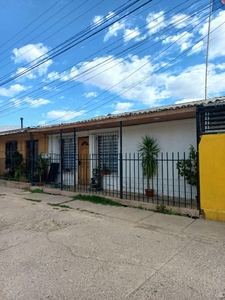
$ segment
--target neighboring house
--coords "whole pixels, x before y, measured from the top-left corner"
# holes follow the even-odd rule
[[[196,207],[195,197],[198,192],[195,186],[189,186],[183,178],[179,177],[176,166],[178,161],[188,157],[190,144],[197,149],[200,138],[200,133],[213,132],[215,124],[218,124],[218,109],[199,115],[198,109],[210,106],[215,107],[221,104],[225,104],[225,97],[204,100],[154,108],[145,110],[135,111],[114,115],[109,115],[76,122],[30,128],[23,132],[23,145],[33,144],[32,149],[36,147],[33,142],[38,140],[38,153],[43,152],[51,159],[51,163],[57,165],[57,173],[52,177],[54,182],[53,187],[75,191],[94,191],[118,197],[175,206]],[[142,176],[141,160],[138,154],[137,147],[143,136],[147,134],[156,138],[161,149],[161,153],[158,158],[158,171],[151,183],[155,191],[154,199],[146,199],[144,192],[146,185],[146,179]],[[16,132],[12,134],[0,135],[0,151],[8,149],[8,142],[17,141],[21,132]],[[93,175],[101,183],[101,189],[90,189],[90,182]],[[29,156],[33,162],[36,154],[32,152]],[[221,124],[221,130],[225,130],[225,125]],[[51,166],[49,173],[54,172]],[[96,174],[96,169],[102,172]],[[42,140],[42,147],[39,146]]]
[[[36,133],[32,136],[33,142],[31,150],[31,142],[30,144],[31,134],[27,131],[31,128],[22,128],[18,129],[0,132],[0,175],[7,171],[11,167],[12,157],[14,152],[17,151],[22,155],[23,159],[23,163],[28,167],[30,167],[30,163],[31,151],[33,158],[37,158],[39,152],[47,152],[48,148],[47,138],[46,135],[38,134],[40,133]]]

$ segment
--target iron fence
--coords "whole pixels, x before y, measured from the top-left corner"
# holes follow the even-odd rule
[[[107,157],[106,161],[113,160],[110,165],[114,165],[113,170],[100,168],[98,162],[98,155],[92,155],[84,157],[78,156],[72,158],[64,164],[63,158],[58,154],[51,153],[44,156],[49,159],[49,167],[43,179],[44,186],[62,190],[84,193],[90,193],[143,202],[153,203],[159,205],[193,208],[197,208],[197,202],[196,200],[197,190],[196,186],[189,185],[184,177],[179,176],[176,164],[186,158],[185,155],[163,153],[158,156],[158,166],[156,175],[150,180],[151,187],[154,191],[152,197],[146,196],[147,179],[143,175],[141,164],[141,157],[135,153],[133,154],[129,153],[116,156],[114,154],[112,158]],[[35,160],[23,159],[23,166],[26,166],[26,172],[17,172],[17,180],[25,180],[29,181],[34,185],[39,185],[39,171]],[[0,159],[0,174],[3,179],[9,170],[5,170],[5,163],[4,159]]]

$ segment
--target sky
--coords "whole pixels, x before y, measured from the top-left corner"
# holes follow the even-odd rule
[[[205,99],[207,38],[210,19],[210,29],[208,53],[207,88],[207,98],[225,96],[225,53],[224,49],[225,31],[225,5],[216,0],[221,8],[211,10],[210,1],[202,0],[177,1],[155,0],[150,1],[144,0],[27,0],[0,0],[0,34],[1,38],[0,57],[0,131],[19,127],[21,116],[25,127],[48,125],[76,121],[109,114],[114,114],[203,99]]]

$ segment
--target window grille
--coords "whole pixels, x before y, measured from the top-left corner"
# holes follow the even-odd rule
[[[12,157],[13,153],[17,151],[17,142],[15,141],[8,141],[10,142],[6,142],[5,147],[5,169],[9,169],[11,167],[12,161]]]
[[[72,138],[65,138],[67,139],[63,139],[63,169],[66,170],[70,171],[74,171],[74,158],[75,160],[74,153],[74,139]]]
[[[98,149],[98,158],[99,166],[100,170],[107,171],[109,171],[109,173],[118,173],[118,133],[116,132],[112,132],[110,133],[99,134],[97,135]]]
[[[225,106],[219,106],[217,107],[208,107],[201,110],[200,115],[200,130],[202,133],[213,132],[225,131]]]

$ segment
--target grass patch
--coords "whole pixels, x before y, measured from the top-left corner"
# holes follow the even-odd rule
[[[41,200],[34,199],[28,198],[24,198],[25,200],[35,202],[41,202]]]
[[[7,194],[0,194],[0,196],[5,196]]]
[[[107,205],[114,206],[126,206],[118,202],[112,200],[108,198],[103,197],[94,195],[85,195],[79,194],[77,195],[72,197],[74,201],[75,200],[79,200],[91,202],[97,204]]]
[[[58,208],[66,208],[71,209],[73,208],[69,206],[64,204],[58,203],[57,204],[51,203],[46,203],[51,206],[53,206],[56,210],[56,206]]]
[[[36,193],[45,194],[42,189],[36,188],[38,189],[30,190],[31,193]]]
[[[180,213],[176,212],[175,212],[171,209],[167,209],[165,205],[158,205],[160,206],[156,206],[156,212],[164,214],[173,215],[181,215]]]

